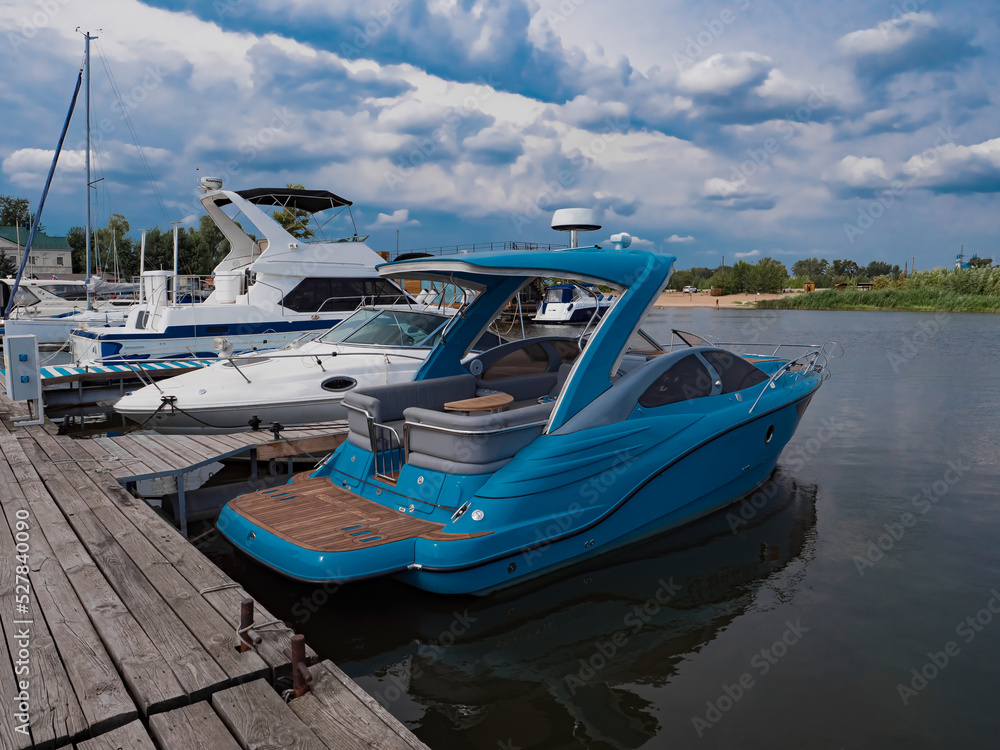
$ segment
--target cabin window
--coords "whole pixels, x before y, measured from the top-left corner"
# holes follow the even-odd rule
[[[722,385],[722,393],[728,393],[743,390],[768,380],[768,375],[742,357],[727,351],[703,351],[702,354],[719,375]]]
[[[544,302],[549,303],[564,303],[572,301],[572,289],[565,287],[553,287],[546,290]]]
[[[355,310],[361,303],[379,305],[399,303],[405,301],[400,291],[389,282],[383,279],[358,279],[308,278],[300,282],[282,301],[283,306],[296,312],[331,312]]]
[[[647,409],[711,395],[713,388],[713,379],[707,368],[695,354],[689,354],[674,364],[655,381],[639,398],[639,404]]]
[[[532,343],[507,354],[489,367],[482,375],[482,380],[486,381],[518,376],[543,373],[547,371],[549,366],[548,351],[539,343]]]
[[[138,312],[136,320],[136,328],[140,330],[145,330],[147,320],[148,316],[148,312],[144,310]]]
[[[570,363],[574,362],[581,352],[579,345],[574,341],[565,341],[557,340],[551,342],[554,349],[563,363]]]

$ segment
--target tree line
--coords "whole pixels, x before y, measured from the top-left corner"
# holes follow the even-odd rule
[[[668,287],[678,291],[691,284],[701,289],[710,288],[721,289],[723,294],[764,292],[775,293],[790,287],[800,287],[806,282],[813,282],[817,288],[830,288],[842,283],[853,284],[870,282],[883,289],[908,276],[899,266],[882,261],[872,261],[865,266],[849,259],[828,260],[821,258],[800,259],[794,263],[789,274],[784,264],[770,257],[765,257],[754,263],[739,261],[732,265],[713,268],[701,267],[674,271]],[[973,257],[968,262],[970,269],[984,269],[992,267],[992,258]],[[934,269],[937,276],[949,274],[948,269]],[[912,270],[908,275],[915,276]]]

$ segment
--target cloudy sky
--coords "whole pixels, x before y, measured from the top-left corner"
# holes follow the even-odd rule
[[[76,27],[95,30],[92,102],[102,214],[124,212],[135,229],[198,219],[195,185],[198,175],[220,176],[234,189],[298,183],[330,190],[355,201],[355,217],[375,249],[406,248],[497,240],[559,242],[564,238],[548,228],[552,209],[571,205],[601,209],[605,229],[594,240],[625,230],[644,247],[678,255],[678,268],[770,255],[789,263],[808,256],[902,263],[916,255],[918,267],[951,264],[959,248],[998,259],[997,197],[1000,190],[1000,110],[991,84],[1000,78],[1000,4],[909,0],[778,3],[766,0],[380,0],[368,3],[332,3],[325,0],[101,0],[16,0],[0,5],[0,135],[0,192],[38,199],[82,58],[83,40]],[[75,117],[43,222],[54,235],[84,221],[83,117]],[[135,151],[130,125],[144,149],[145,167]]]

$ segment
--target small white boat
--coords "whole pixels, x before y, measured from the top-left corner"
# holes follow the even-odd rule
[[[236,357],[141,388],[117,401],[115,410],[154,431],[166,434],[226,433],[279,423],[286,427],[347,418],[342,399],[353,388],[409,382],[456,311],[448,307],[396,306],[362,308],[318,338],[263,355],[251,354]],[[502,343],[497,335],[488,333],[478,342],[481,348]]]
[[[565,283],[548,287],[533,319],[537,323],[562,324],[585,324],[602,317],[615,301],[614,295],[601,292],[595,285],[582,283]]]
[[[124,299],[122,305],[108,301],[101,303],[93,310],[87,310],[85,300],[69,300],[52,293],[45,286],[33,281],[27,281],[20,284],[15,294],[14,305],[10,316],[4,323],[3,327],[5,335],[36,335],[40,344],[61,344],[66,342],[71,332],[85,323],[94,327],[112,327],[123,326],[132,302]],[[13,287],[13,279],[2,279],[0,283]]]

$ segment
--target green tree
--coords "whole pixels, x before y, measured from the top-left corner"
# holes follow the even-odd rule
[[[691,285],[694,281],[694,274],[689,270],[678,270],[671,275],[668,287],[679,292],[684,286]]]
[[[13,255],[9,255],[0,249],[0,278],[3,278],[16,275],[17,269],[17,262]]]
[[[818,287],[829,286],[827,275],[830,263],[825,259],[811,258],[797,261],[792,267],[792,273],[798,279],[805,281],[814,281]]]
[[[841,260],[834,260],[831,265],[830,270],[831,275],[837,277],[842,277],[853,278],[859,275],[861,269],[858,263],[852,260],[845,259]]]
[[[18,225],[28,230],[36,217],[30,212],[30,203],[28,199],[14,197],[7,195],[0,195],[0,226],[14,226]],[[40,224],[37,231],[44,232],[44,226]]]
[[[709,279],[707,283],[710,287],[718,289],[725,295],[733,294],[739,291],[731,268],[725,273],[719,272],[712,275]]]
[[[71,248],[72,273],[85,273],[86,269],[86,241],[84,227],[74,226],[69,229],[66,236],[67,242]]]
[[[291,208],[286,208],[273,212],[273,218],[280,224],[293,236],[302,239],[310,239],[314,237],[314,233],[309,227],[310,212],[304,210]],[[287,183],[286,187],[292,189],[304,189],[304,185],[300,184]]]
[[[893,274],[894,267],[890,263],[879,261],[871,261],[863,270],[863,275],[873,280],[877,277],[889,275]],[[898,274],[898,265],[895,269]]]
[[[992,266],[993,260],[992,258],[981,258],[977,256],[974,256],[968,260],[968,264],[970,268],[988,268]]]
[[[191,273],[199,275],[209,275],[230,250],[230,244],[213,220],[207,214],[200,217],[199,228],[189,228],[187,232],[191,245],[191,256],[189,262]]]
[[[754,289],[749,291],[772,293],[777,293],[787,286],[788,274],[785,265],[781,262],[770,257],[764,257],[759,260],[755,267]]]

